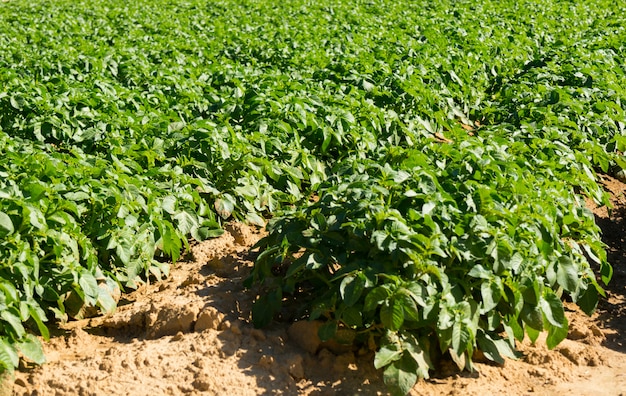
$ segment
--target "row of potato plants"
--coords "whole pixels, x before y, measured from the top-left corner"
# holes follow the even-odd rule
[[[461,368],[469,368],[476,348],[496,362],[515,355],[515,341],[547,329],[549,346],[554,347],[568,332],[561,299],[570,298],[591,314],[611,273],[593,217],[583,204],[583,195],[605,205],[609,201],[596,182],[596,171],[612,173],[625,167],[625,8],[616,2],[500,1],[359,1],[343,4],[327,1],[222,1],[53,2],[15,0],[0,5],[0,153],[0,317],[0,367],[16,368],[20,354],[38,363],[44,360],[35,332],[47,337],[46,321],[81,316],[83,305],[109,312],[115,309],[115,291],[168,274],[168,260],[177,261],[191,238],[200,240],[221,234],[221,223],[233,218],[262,226],[270,217],[269,236],[260,242],[261,253],[247,284],[260,295],[252,316],[258,327],[284,315],[293,300],[302,308],[292,319],[324,319],[320,336],[371,346],[376,352],[375,363],[394,392],[406,393],[418,378],[426,377],[441,354],[449,354]]]

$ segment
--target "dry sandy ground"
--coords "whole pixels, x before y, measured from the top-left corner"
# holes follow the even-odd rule
[[[167,280],[145,286],[123,298],[117,312],[111,316],[67,323],[55,330],[55,334],[45,346],[48,363],[41,367],[23,366],[15,375],[15,381],[5,383],[5,394],[9,394],[11,384],[15,395],[312,395],[369,395],[386,394],[380,373],[373,368],[371,355],[321,345],[316,338],[314,325],[304,321],[293,325],[278,323],[263,331],[254,329],[249,322],[251,298],[244,290],[241,283],[251,268],[254,253],[249,248],[261,235],[257,230],[236,224],[229,226],[224,236],[194,246],[188,260],[177,265]],[[571,328],[568,338],[554,350],[549,351],[540,343],[519,345],[524,357],[501,366],[478,362],[475,373],[459,372],[450,364],[444,362],[433,379],[418,382],[411,395],[626,395],[626,254],[624,236],[626,206],[625,185],[606,176],[604,185],[611,192],[616,207],[610,215],[605,208],[595,208],[597,221],[603,228],[615,274],[607,300],[602,301],[596,314],[590,319],[568,304],[568,312]]]

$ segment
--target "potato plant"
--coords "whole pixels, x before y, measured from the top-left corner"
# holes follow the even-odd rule
[[[604,293],[587,261],[590,257],[600,266],[604,283],[612,276],[592,214],[566,182],[544,178],[518,166],[504,146],[469,138],[459,149],[434,146],[422,151],[410,150],[397,151],[383,163],[368,161],[338,164],[335,175],[319,188],[319,201],[303,203],[274,217],[268,225],[269,235],[257,244],[262,251],[248,282],[261,284],[263,292],[252,311],[256,326],[266,326],[291,301],[302,308],[297,319],[305,317],[326,321],[318,333],[323,340],[337,336],[339,341],[376,347],[375,367],[384,369],[385,380],[397,394],[406,394],[419,378],[428,378],[434,360],[447,353],[461,369],[472,369],[473,352],[480,348],[488,359],[498,363],[516,356],[514,343],[528,335],[534,342],[541,331],[548,331],[547,344],[551,349],[566,337],[569,328],[561,300],[569,297],[590,315]]]

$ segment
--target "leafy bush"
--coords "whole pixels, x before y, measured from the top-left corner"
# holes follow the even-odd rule
[[[262,327],[280,313],[284,301],[292,294],[297,304],[305,303],[301,316],[325,321],[319,332],[323,340],[339,335],[339,340],[377,346],[375,367],[384,368],[385,380],[399,394],[407,393],[419,377],[427,377],[435,358],[448,352],[461,369],[471,369],[472,354],[479,347],[491,361],[502,363],[504,357],[515,357],[515,340],[522,340],[526,333],[534,342],[540,331],[548,330],[547,344],[551,349],[567,336],[568,326],[561,299],[568,296],[590,315],[603,293],[586,258],[599,263],[604,283],[612,276],[592,215],[566,182],[543,177],[517,165],[505,146],[470,138],[456,147],[435,147],[425,153],[414,150],[399,151],[383,165],[370,161],[342,164],[334,176],[320,187],[318,201],[301,204],[276,216],[268,225],[269,235],[258,243],[262,252],[248,281],[260,283],[264,291],[253,307],[254,324]]]
[[[35,326],[44,337],[48,337],[46,310],[52,311],[57,319],[64,320],[77,315],[82,304],[99,308],[104,312],[111,312],[116,306],[114,295],[118,284],[134,287],[140,276],[154,276],[158,278],[168,273],[168,264],[154,259],[155,255],[164,254],[177,260],[188,235],[204,239],[222,232],[213,212],[207,209],[187,177],[171,169],[170,183],[156,183],[147,177],[133,174],[119,159],[114,167],[104,159],[86,155],[74,147],[70,152],[50,146],[46,147],[10,138],[0,131],[0,149],[4,154],[4,161],[0,165],[0,258],[0,276],[3,293],[0,297],[0,328],[4,337],[4,353],[0,354],[0,362],[7,367],[17,366],[17,355],[9,346],[15,344],[24,355],[39,363],[43,358],[39,343],[27,333],[22,323]],[[78,306],[68,300],[72,294],[78,297]]]

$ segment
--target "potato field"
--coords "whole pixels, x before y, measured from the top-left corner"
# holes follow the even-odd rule
[[[319,340],[367,351],[391,394],[404,395],[438,372],[441,361],[451,361],[460,371],[471,372],[477,355],[497,365],[522,356],[517,347],[525,338],[555,348],[568,336],[567,306],[574,305],[590,316],[604,299],[614,271],[591,207],[612,206],[600,176],[624,178],[626,142],[626,2],[603,0],[441,0],[431,1],[229,0],[45,1],[8,0],[0,3],[0,369],[10,374],[19,366],[45,363],[44,346],[58,325],[113,314],[129,292],[165,279],[199,242],[219,237],[228,225],[243,223],[264,230],[261,239],[247,250],[254,264],[241,279],[241,298],[253,302],[247,322],[260,329],[298,321],[315,320]]]

